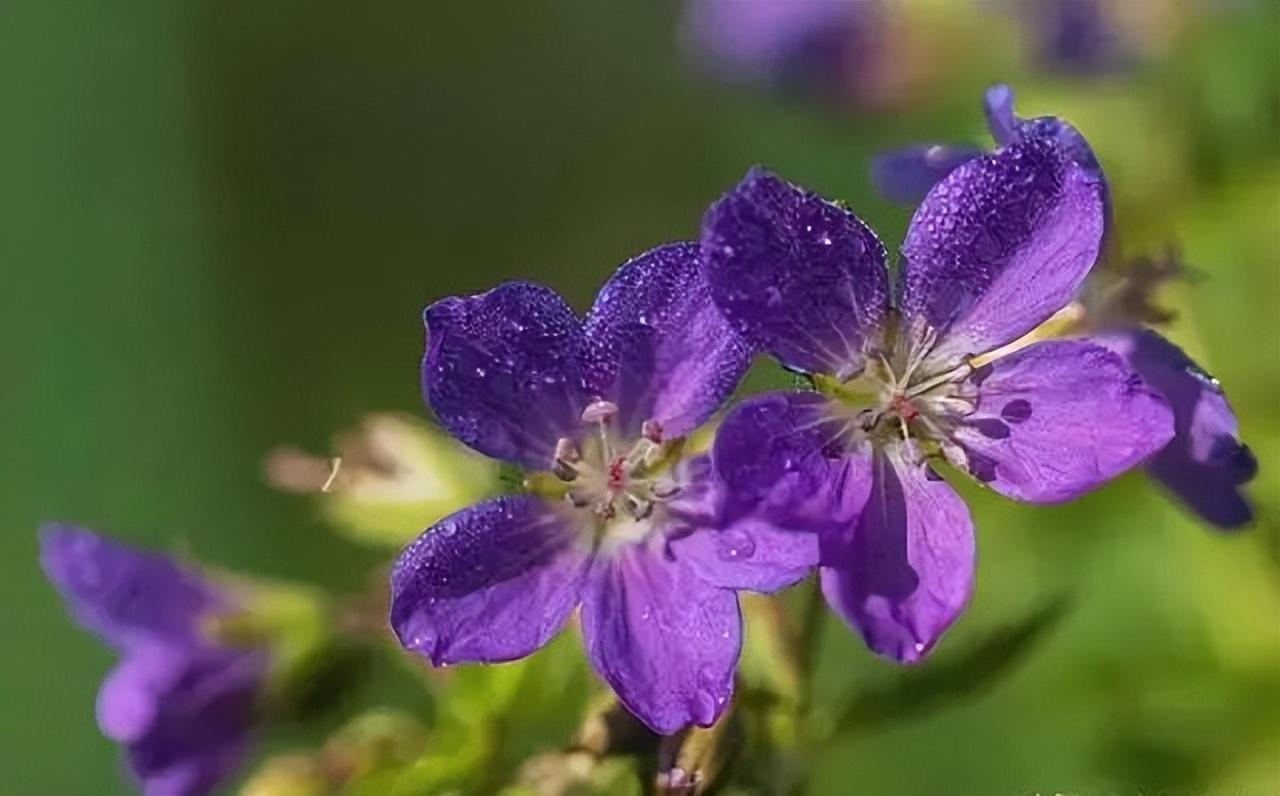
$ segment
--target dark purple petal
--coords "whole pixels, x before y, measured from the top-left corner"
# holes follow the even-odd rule
[[[153,717],[145,733],[126,742],[129,763],[148,796],[180,794],[204,796],[233,774],[243,761],[252,728],[257,716],[257,703],[266,670],[265,655],[207,648],[191,649],[175,655],[175,651],[139,650],[135,655],[162,654],[159,660],[139,665],[136,672],[151,674],[151,679],[142,678],[133,686],[139,698],[151,698]]]
[[[946,482],[933,475],[912,444],[902,442],[877,453],[874,460],[874,482],[868,502],[857,522],[822,538],[822,589],[830,606],[863,635],[869,647],[879,654],[908,664],[921,660],[964,609],[972,592],[975,549],[973,530],[966,505]]]
[[[902,312],[917,336],[932,328],[939,340],[930,358],[935,368],[999,348],[1033,329],[1070,301],[1097,259],[1103,228],[1101,185],[1048,141],[1036,139],[1007,147],[996,156],[981,158],[962,165],[936,186],[915,213],[903,247]]]
[[[1236,418],[1219,384],[1175,345],[1154,332],[1136,330],[1131,332],[1100,336],[1096,341],[1123,355],[1149,386],[1165,396],[1173,410],[1175,433],[1174,439],[1148,462],[1146,469],[1206,521],[1223,528],[1239,528],[1252,522],[1254,510],[1240,488],[1256,476],[1257,462],[1249,448],[1239,440]]]
[[[709,208],[703,223],[702,248],[704,270],[713,298],[730,323],[748,342],[767,351],[794,370],[851,375],[862,368],[866,340],[877,333],[886,308],[887,276],[884,247],[869,228],[848,210],[792,185],[759,167],[752,169],[741,183]]]
[[[201,638],[201,618],[207,613],[225,606],[225,599],[195,572],[185,569],[168,556],[127,546],[80,528],[62,525],[47,525],[40,530],[41,564],[48,578],[62,594],[76,620],[114,645],[122,647],[159,639],[175,643],[196,644]]]
[[[656,248],[624,264],[601,290],[585,324],[586,349],[583,366],[590,392],[614,402],[619,408],[618,424],[625,438],[638,437],[644,420],[657,419],[667,437],[682,436],[705,422],[735,388],[750,364],[751,352],[745,343],[735,334],[713,304],[699,267],[699,247],[693,243],[677,243]]]
[[[640,545],[631,545],[618,549],[612,557],[596,559],[584,591],[581,622],[588,655],[598,673],[610,684],[623,705],[656,733],[670,735],[692,724],[709,727],[725,709],[733,693],[734,673],[741,647],[741,618],[735,593],[708,585],[681,559],[671,560]]]
[[[867,451],[851,442],[850,432],[853,421],[848,409],[812,392],[775,392],[754,397],[739,404],[725,419],[717,433],[712,455],[716,472],[739,512],[788,530],[823,531],[826,527],[846,525],[854,520],[864,504],[870,483]]]
[[[871,168],[871,179],[877,191],[891,201],[906,205],[915,205],[922,201],[932,187],[959,166],[983,154],[983,150],[973,146],[936,144],[932,145],[918,145],[879,154],[874,158]]]
[[[1002,146],[1019,143],[1032,139],[1042,139],[1052,143],[1061,149],[1068,159],[1080,166],[1090,175],[1103,180],[1103,171],[1095,153],[1085,137],[1073,126],[1060,118],[1051,116],[1022,119],[1014,113],[1014,91],[1008,85],[997,85],[988,88],[984,95],[984,107],[990,131],[994,139]]]
[[[976,460],[995,464],[989,486],[1010,497],[1035,502],[1055,502],[1074,498],[1139,464],[1163,448],[1173,435],[1173,418],[1167,401],[1135,373],[1121,356],[1094,343],[1080,340],[1052,340],[1034,344],[993,363],[991,372],[978,389],[977,410],[956,431],[953,438]],[[1024,419],[1008,424],[1009,436],[997,439],[980,432],[974,424],[984,418],[999,418],[1007,414]]]
[[[590,552],[562,508],[535,496],[505,496],[473,505],[438,522],[401,553],[391,577],[392,599],[390,623],[402,645],[440,665],[461,662],[493,662],[520,659],[541,647],[560,630],[577,604]]]
[[[527,282],[509,282],[479,295],[435,301],[424,313],[428,343],[422,371],[423,394],[443,426],[457,438],[485,455],[533,468],[549,469],[557,440],[575,430],[586,401],[576,365],[583,340],[579,319],[559,295],[547,287]]]

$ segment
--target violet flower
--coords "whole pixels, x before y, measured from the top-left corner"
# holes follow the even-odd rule
[[[1255,477],[1258,465],[1250,449],[1239,438],[1237,420],[1219,383],[1171,342],[1141,326],[1142,317],[1125,318],[1105,317],[1085,296],[1086,321],[1091,321],[1095,341],[1122,354],[1151,386],[1165,394],[1175,413],[1176,438],[1149,463],[1147,471],[1206,522],[1223,529],[1239,528],[1252,523],[1253,510],[1241,488]],[[1102,168],[1088,141],[1075,127],[1056,117],[1019,118],[1014,111],[1014,94],[1008,86],[996,85],[985,92],[984,107],[992,136],[1000,147],[1031,140],[1042,140],[1058,146],[1068,158],[1101,182],[1107,221],[1107,237],[1112,238],[1109,192]],[[881,192],[895,201],[912,204],[955,167],[981,154],[963,147],[942,145],[912,147],[879,156],[873,164],[873,179]]]
[[[791,369],[811,376],[815,390],[771,393],[747,400],[725,418],[713,450],[714,468],[736,497],[778,526],[818,532],[822,588],[829,604],[880,654],[908,663],[922,658],[961,612],[972,590],[975,538],[966,505],[928,462],[940,457],[1006,496],[1030,502],[1056,502],[1076,497],[1141,462],[1164,446],[1174,431],[1169,405],[1113,351],[1086,340],[1037,342],[1005,356],[989,355],[1037,327],[1071,300],[1097,258],[1103,229],[1102,188],[1096,175],[1078,166],[1050,141],[1030,139],[964,164],[936,185],[916,212],[906,237],[896,287],[890,288],[885,247],[855,214],[758,168],[709,210],[703,225],[703,267],[713,298],[735,330]]]
[[[204,623],[232,607],[231,597],[195,572],[162,555],[138,550],[79,528],[52,524],[41,530],[41,561],[44,571],[63,596],[76,619],[121,653],[121,661],[102,683],[97,700],[97,721],[104,735],[124,745],[128,762],[147,796],[202,796],[232,774],[244,759],[255,714],[255,704],[267,667],[262,652],[219,646],[206,637]]]
[[[428,343],[422,374],[426,400],[443,426],[458,439],[488,456],[527,468],[526,492],[480,502],[437,523],[403,551],[392,575],[391,623],[402,645],[438,664],[509,661],[527,656],[553,638],[580,604],[582,632],[590,661],[628,709],[659,734],[715,722],[731,696],[742,631],[735,588],[777,589],[805,576],[816,542],[764,526],[745,516],[728,523],[731,506],[712,478],[708,456],[685,454],[683,438],[710,417],[736,386],[749,363],[750,351],[721,318],[700,278],[697,244],[681,243],[660,247],[629,261],[608,281],[584,321],[550,288],[527,282],[509,282],[480,295],[437,301],[425,311]]]
[[[690,58],[725,82],[806,90],[837,97],[877,101],[885,71],[902,69],[899,63],[890,64],[892,56],[885,44],[885,8],[872,0],[688,0],[682,22],[682,37]]]

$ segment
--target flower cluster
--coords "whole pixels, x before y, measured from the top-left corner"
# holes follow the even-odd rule
[[[664,245],[623,264],[582,319],[553,290],[516,281],[472,297],[444,299],[426,309],[427,349],[422,370],[425,399],[446,429],[473,449],[526,470],[523,491],[477,504],[439,522],[403,551],[392,578],[391,622],[403,646],[439,665],[510,660],[528,655],[558,633],[579,605],[587,657],[628,709],[659,734],[714,722],[730,699],[742,635],[737,591],[776,591],[819,569],[825,599],[878,653],[903,662],[920,661],[962,611],[972,591],[975,539],[967,507],[938,470],[954,469],[1015,500],[1050,503],[1075,498],[1141,463],[1161,472],[1160,461],[1184,449],[1216,462],[1235,427],[1211,408],[1194,410],[1202,422],[1189,431],[1183,417],[1189,398],[1120,342],[1102,337],[1024,341],[1079,294],[1103,247],[1109,216],[1108,185],[1079,131],[1056,119],[1018,120],[1007,88],[988,95],[999,150],[917,148],[889,160],[878,172],[898,180],[897,195],[922,193],[892,278],[884,245],[855,214],[758,167],[707,211],[700,242]],[[723,405],[758,352],[806,378],[812,389],[756,395],[731,408],[707,453],[689,439]],[[1218,421],[1214,443],[1201,425]]]
[[[732,700],[744,631],[739,592],[773,593],[813,575],[827,603],[876,653],[901,663],[921,662],[963,611],[974,589],[975,537],[968,508],[946,477],[967,477],[1013,500],[1045,504],[1073,499],[1140,465],[1213,525],[1239,528],[1253,517],[1241,489],[1257,469],[1220,387],[1173,344],[1124,315],[1089,313],[1089,279],[1115,238],[1108,184],[1098,159],[1080,131],[1057,117],[1019,118],[1009,88],[997,85],[985,97],[995,151],[966,146],[917,146],[884,155],[872,168],[882,192],[917,206],[895,264],[875,232],[852,211],[757,166],[705,211],[699,240],[661,245],[621,265],[583,316],[549,287],[510,281],[478,295],[440,299],[426,308],[422,390],[434,417],[450,436],[493,462],[437,448],[433,433],[385,416],[348,448],[347,467],[286,450],[272,457],[269,477],[293,490],[341,492],[338,516],[360,538],[403,544],[404,518],[439,519],[401,550],[390,577],[389,625],[400,645],[437,666],[514,661],[541,649],[578,614],[587,658],[627,711],[662,736],[716,723]],[[237,766],[257,720],[268,671],[267,645],[232,647],[209,628],[244,609],[240,593],[171,558],[128,548],[81,529],[57,525],[42,532],[42,564],[77,619],[121,652],[122,661],[101,687],[97,714],[103,733],[121,743],[147,794],[204,794]],[[728,406],[754,359],[763,354],[797,375],[803,388],[753,395]],[[385,639],[380,601],[373,621],[353,610],[343,617]],[[459,496],[493,495],[499,471],[510,489],[456,511]],[[805,14],[849,15],[833,6],[804,5]],[[1051,323],[1074,307],[1073,324]]]

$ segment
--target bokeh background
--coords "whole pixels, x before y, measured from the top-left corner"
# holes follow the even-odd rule
[[[987,142],[978,100],[985,85],[1004,80],[1017,88],[1023,115],[1054,113],[1072,120],[1093,142],[1113,183],[1124,244],[1135,252],[1176,245],[1195,275],[1159,295],[1178,317],[1167,333],[1224,382],[1262,469],[1252,488],[1260,519],[1251,531],[1227,537],[1200,526],[1137,474],[1065,507],[1025,507],[968,489],[979,531],[978,591],[972,607],[925,667],[906,673],[874,657],[834,619],[826,629],[818,670],[817,703],[863,705],[816,758],[813,794],[1280,793],[1280,120],[1280,6],[1273,2],[1125,3],[1134,56],[1123,68],[1083,76],[1044,68],[1025,22],[1000,3],[906,1],[890,61],[911,75],[859,99],[733,83],[691,61],[680,39],[680,5],[587,0],[400,4],[15,2],[0,3],[0,423],[0,558],[0,795],[109,796],[131,792],[114,748],[94,727],[93,694],[113,655],[72,624],[36,566],[36,525],[55,518],[83,523],[140,543],[183,549],[220,566],[356,591],[386,556],[328,531],[312,502],[273,491],[261,479],[262,456],[282,442],[324,450],[331,435],[373,409],[419,413],[420,310],[432,299],[520,276],[546,281],[583,309],[614,266],[658,242],[695,237],[703,208],[758,161],[828,196],[843,197],[894,246],[910,214],[871,193],[868,160],[879,149],[920,141]],[[1036,643],[1008,660],[982,651],[988,639],[1062,599],[1066,609]],[[529,748],[563,745],[571,724],[545,704]],[[410,690],[392,672],[357,698],[385,703]],[[323,730],[298,725],[272,735],[268,749],[308,742]],[[586,684],[561,692],[580,702]]]

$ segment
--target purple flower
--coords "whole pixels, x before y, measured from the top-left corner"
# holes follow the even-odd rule
[[[1256,461],[1248,447],[1239,440],[1236,420],[1219,384],[1173,344],[1151,331],[1141,329],[1141,318],[1095,318],[1096,342],[1120,353],[1151,386],[1165,394],[1175,414],[1176,437],[1149,465],[1148,472],[1206,521],[1221,528],[1239,528],[1252,522],[1253,510],[1240,489],[1256,475]],[[1072,125],[1054,116],[1022,119],[1014,113],[1014,94],[1008,86],[998,85],[987,90],[983,101],[991,135],[1001,147],[1033,140],[1051,143],[1085,172],[1096,177],[1102,185],[1107,238],[1113,237],[1108,186],[1098,158],[1084,136]],[[879,156],[873,164],[873,178],[879,190],[894,201],[914,203],[958,165],[981,155],[976,150],[939,145],[917,146]],[[1097,317],[1097,311],[1086,302],[1086,311]]]
[[[743,402],[723,422],[713,452],[714,468],[736,498],[777,526],[818,532],[822,587],[830,605],[879,653],[903,661],[919,661],[958,615],[971,594],[974,542],[968,511],[954,490],[933,471],[929,458],[942,458],[1002,494],[1029,502],[1056,502],[1076,497],[1145,460],[1169,442],[1174,426],[1169,407],[1114,351],[1087,340],[1038,342],[996,359],[989,354],[1026,334],[1069,302],[1097,258],[1103,227],[1103,192],[1097,174],[1075,163],[1052,141],[1031,137],[958,167],[934,187],[916,212],[906,237],[897,284],[891,288],[884,245],[853,213],[757,168],[708,211],[703,225],[703,268],[714,300],[737,332],[794,370],[811,375],[814,391],[771,393]]]
[[[259,652],[220,647],[205,637],[203,623],[232,607],[230,597],[197,574],[162,555],[137,550],[75,527],[54,525],[41,530],[41,563],[48,577],[61,592],[76,620],[121,652],[121,661],[102,683],[97,699],[97,719],[103,734],[125,746],[128,762],[147,796],[199,796],[207,793],[236,769],[245,756],[259,688],[265,674],[266,658]]]
[[[858,102],[874,103],[901,97],[890,85],[905,72],[888,42],[887,9],[874,0],[689,0],[685,6],[682,35],[690,58],[725,82],[805,90],[837,99],[850,98]]]
[[[660,734],[714,722],[731,696],[742,632],[735,588],[775,589],[803,578],[816,556],[816,542],[738,514],[712,476],[707,455],[685,455],[684,437],[708,419],[732,391],[749,365],[750,351],[718,314],[699,275],[697,244],[681,243],[660,247],[625,263],[605,285],[584,321],[549,287],[512,281],[480,295],[438,301],[424,312],[429,341],[422,372],[425,397],[442,425],[454,436],[484,454],[528,469],[525,492],[484,501],[440,521],[402,552],[392,576],[391,623],[402,644],[438,665],[516,660],[537,650],[560,630],[578,605],[588,657],[627,708]]]
[[[1119,71],[1132,66],[1135,60],[1132,43],[1126,40],[1115,18],[1116,5],[1102,0],[1042,0],[1034,3],[1018,3],[1017,9],[1024,17],[1034,41],[1037,59],[1045,69],[1055,72],[1082,75],[1096,75]]]

